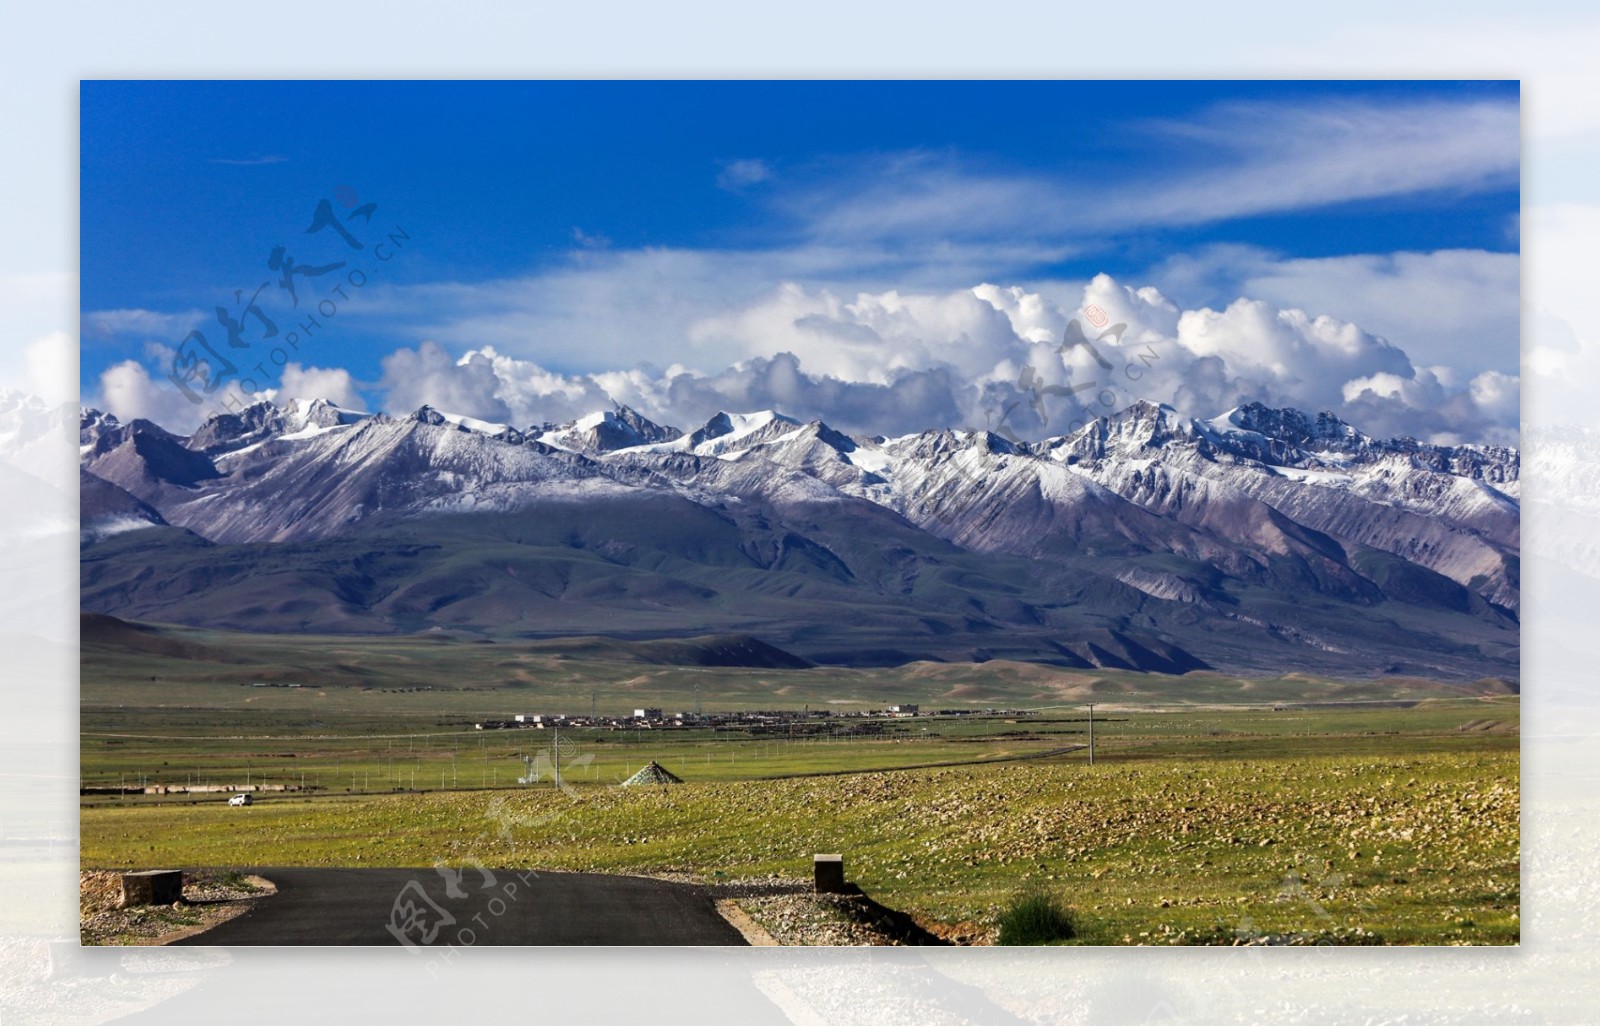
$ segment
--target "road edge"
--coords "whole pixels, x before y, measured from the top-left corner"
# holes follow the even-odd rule
[[[714,899],[714,908],[721,917],[743,936],[749,945],[765,947],[780,946],[779,942],[747,913],[732,898]]]
[[[230,911],[228,915],[207,923],[185,928],[159,936],[147,943],[152,946],[165,946],[201,934],[250,912],[258,901],[269,898],[277,893],[277,886],[267,878],[254,874],[246,874],[245,879],[260,889],[259,893],[248,898],[228,900],[228,905],[238,907]]]

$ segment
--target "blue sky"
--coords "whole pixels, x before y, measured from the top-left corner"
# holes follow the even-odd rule
[[[310,267],[344,260],[343,270],[295,278],[305,305],[354,267],[368,283],[292,355],[247,383],[258,391],[319,389],[346,402],[396,411],[420,400],[499,420],[557,420],[614,400],[681,423],[738,403],[778,404],[861,431],[979,420],[1026,365],[1062,382],[1083,371],[1040,347],[1094,298],[1144,341],[1169,347],[1166,372],[1139,387],[1190,412],[1247,399],[1333,408],[1376,429],[1452,439],[1497,437],[1516,425],[1519,148],[1517,83],[953,82],[307,82],[83,82],[81,96],[81,385],[87,400],[166,422],[199,416],[168,381],[173,350],[194,327],[220,345],[213,309],[261,286],[260,309],[285,333],[298,312],[267,263],[277,245]],[[373,221],[342,222],[368,242],[360,253],[307,226],[322,199],[342,218],[374,202]],[[398,226],[410,240],[378,266],[373,243]],[[225,355],[266,359],[274,339]]]

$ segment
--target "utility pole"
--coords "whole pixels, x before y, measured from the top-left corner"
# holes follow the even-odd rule
[[[559,752],[559,727],[554,727],[554,735],[552,747],[553,774],[555,786],[559,791],[561,784],[560,775]]]
[[[1088,762],[1089,766],[1093,766],[1094,760],[1094,726],[1093,715],[1094,703],[1088,703],[1088,709],[1089,713],[1088,722],[1089,754]]]

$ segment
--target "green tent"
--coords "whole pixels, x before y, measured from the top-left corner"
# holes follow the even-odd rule
[[[622,783],[622,787],[629,787],[639,785],[661,785],[682,783],[682,779],[652,760],[650,763]]]

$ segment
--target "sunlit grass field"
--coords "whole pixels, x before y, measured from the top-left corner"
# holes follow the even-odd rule
[[[713,880],[806,875],[813,852],[844,852],[849,876],[880,901],[934,923],[990,927],[1015,894],[1043,887],[1073,909],[1080,943],[1513,943],[1519,938],[1518,698],[1417,682],[1242,681],[1215,674],[1170,678],[1017,665],[787,671],[552,661],[549,679],[530,671],[522,687],[493,677],[478,663],[492,647],[405,642],[388,650],[391,666],[365,685],[321,683],[299,665],[272,679],[263,663],[232,668],[146,653],[127,666],[85,655],[82,767],[84,785],[264,784],[284,787],[245,809],[227,807],[224,795],[84,796],[81,858],[86,867],[333,865],[426,867],[440,860],[552,869],[689,873]],[[909,701],[974,715],[885,720],[880,735],[845,717],[827,738],[754,737],[740,732],[568,730],[559,737],[565,789],[552,782],[553,731],[473,731],[471,722],[523,712],[614,713],[645,705],[703,709],[823,707],[838,713]],[[620,789],[617,784],[653,758],[685,779],[673,788]],[[249,688],[249,682],[303,677],[305,689]],[[281,671],[313,646],[266,654]],[[1095,701],[1095,764],[1089,766],[1087,701]],[[443,668],[449,687],[404,692]],[[516,785],[529,758],[542,775],[535,785]]]
[[[1504,745],[1477,753],[1158,760],[1069,760],[757,781],[693,780],[672,788],[544,787],[322,799],[276,798],[243,810],[211,803],[87,808],[82,815],[84,865],[256,865],[427,866],[439,860],[541,868],[630,872],[682,871],[727,880],[770,874],[804,876],[814,851],[843,851],[850,877],[880,901],[944,923],[990,924],[1011,893],[1039,883],[1060,895],[1079,915],[1083,943],[1227,943],[1269,934],[1288,940],[1348,943],[1509,943],[1518,940],[1519,887],[1517,753]]]

